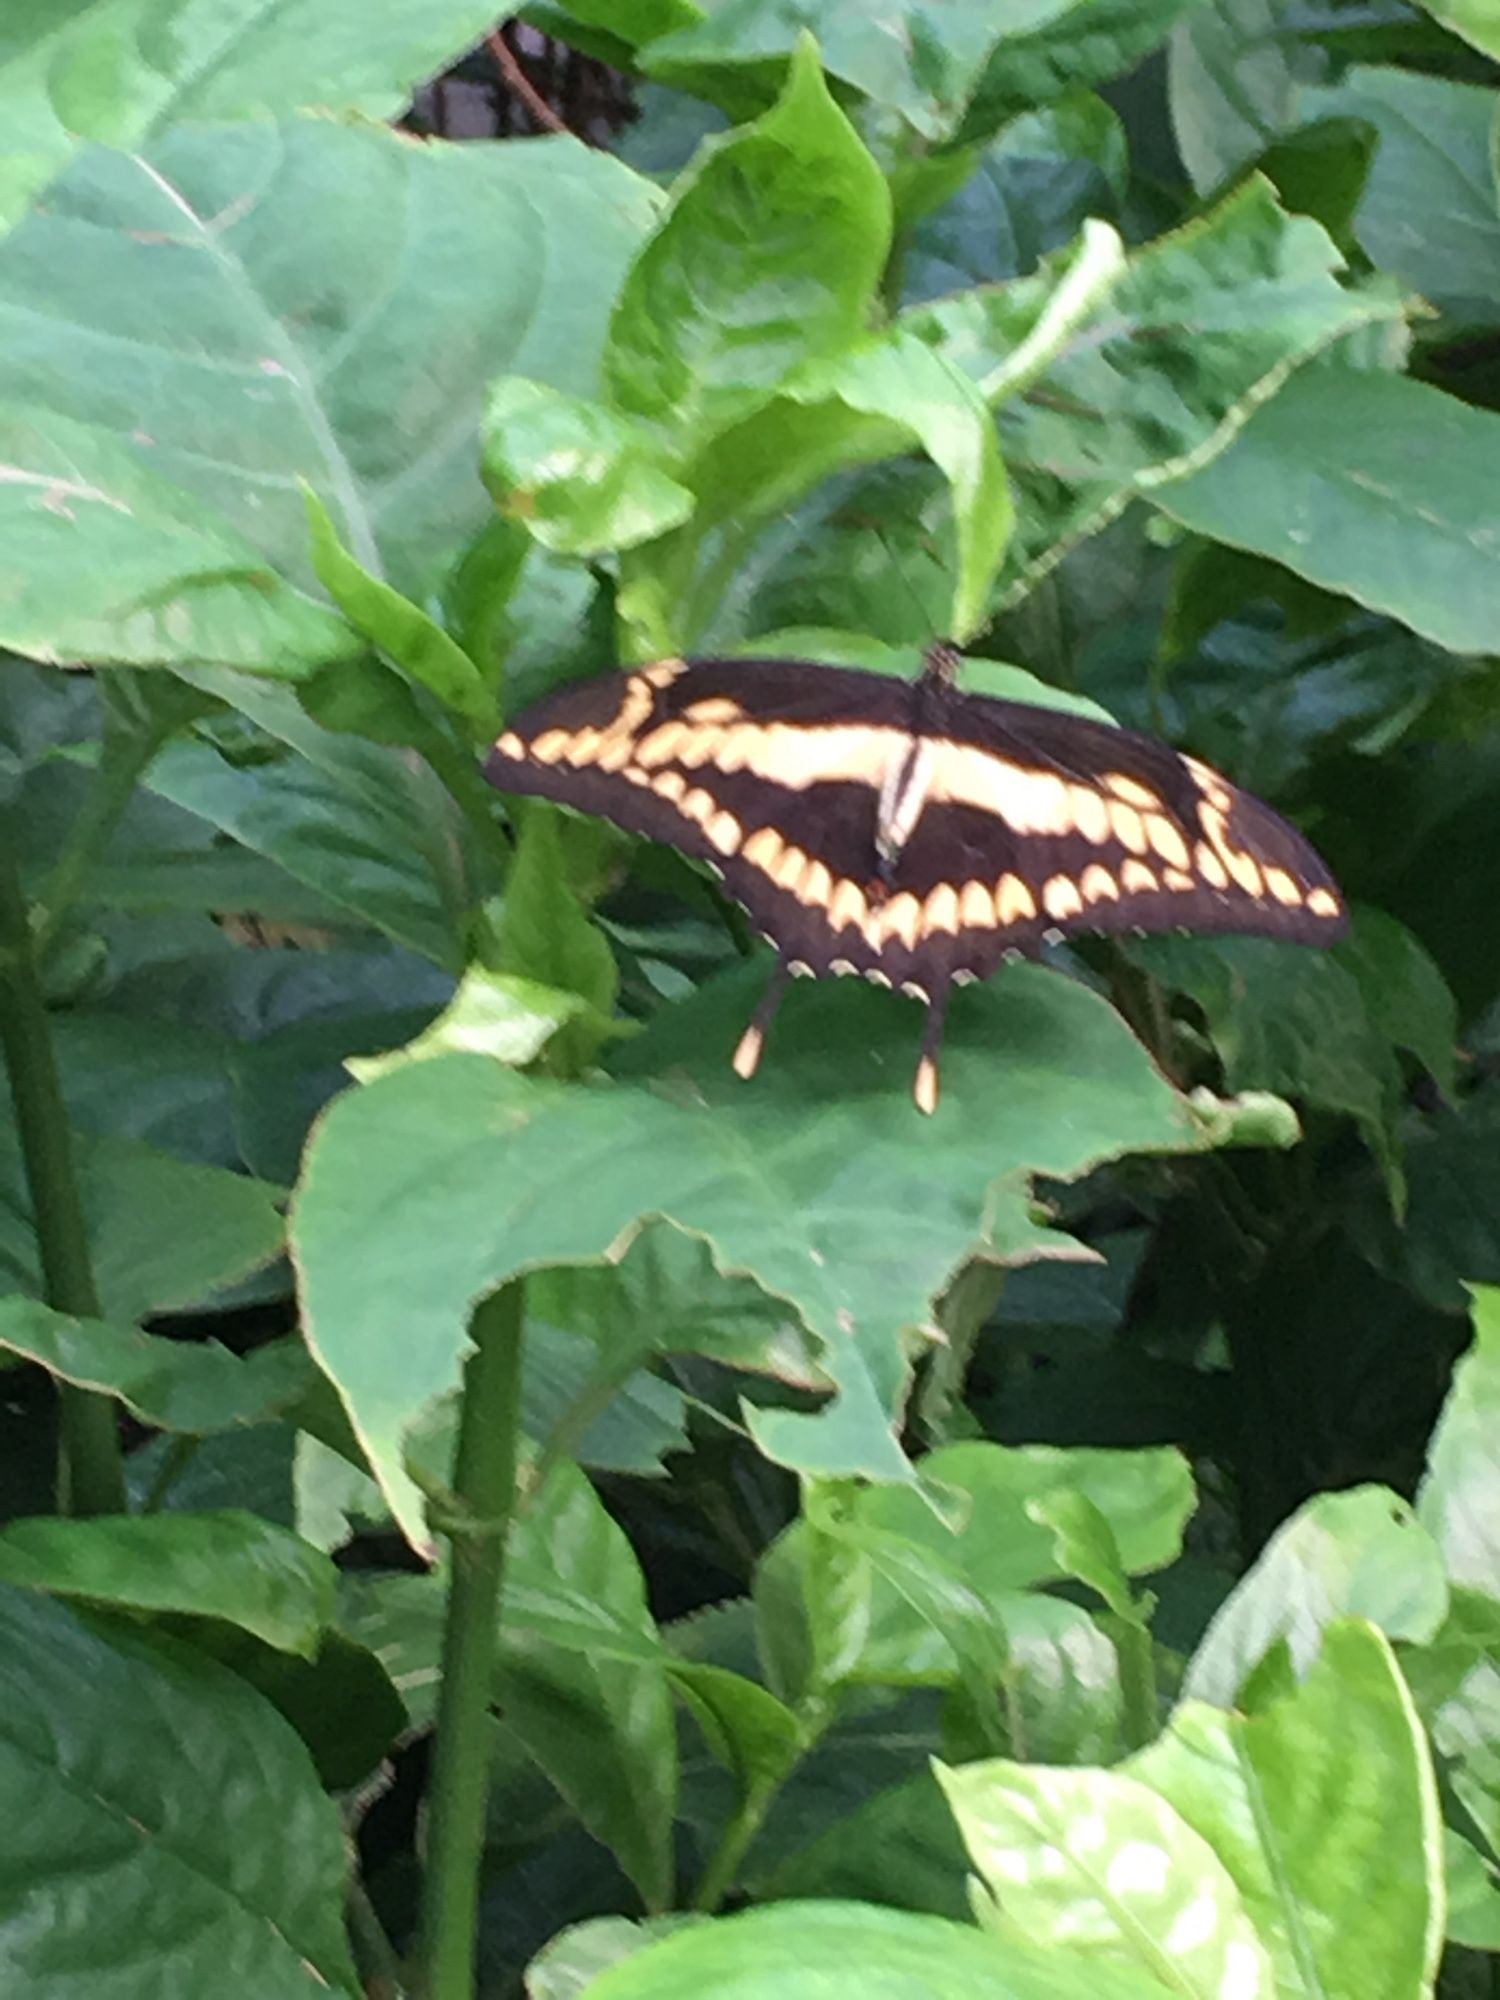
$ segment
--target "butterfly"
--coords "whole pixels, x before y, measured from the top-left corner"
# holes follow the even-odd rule
[[[1332,943],[1347,927],[1345,903],[1329,870],[1303,836],[1265,805],[1195,759],[1153,739],[1063,710],[967,693],[956,684],[961,655],[943,643],[928,649],[920,678],[909,680],[797,659],[673,659],[568,684],[516,717],[494,745],[484,772],[502,792],[540,796],[651,837],[707,862],[778,953],[776,971],[733,1057],[742,1078],[753,1074],[788,976],[858,975],[920,998],[928,1007],[913,1095],[923,1112],[936,1108],[942,1025],[950,987],[1074,933],[1177,930],[1256,934],[1313,944]]]

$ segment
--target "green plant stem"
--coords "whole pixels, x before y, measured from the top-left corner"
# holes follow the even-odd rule
[[[716,1912],[735,1883],[742,1860],[763,1825],[771,1807],[793,1770],[812,1750],[833,1718],[833,1706],[820,1695],[799,1706],[798,1717],[802,1727],[797,1747],[777,1771],[767,1773],[748,1786],[744,1797],[729,1819],[699,1881],[693,1908],[704,1915]]]
[[[54,1309],[77,1317],[98,1318],[100,1310],[66,1112],[10,824],[0,825],[0,1045],[9,1079],[39,1253],[45,1299]],[[60,1506],[75,1515],[123,1512],[127,1504],[123,1465],[113,1402],[99,1393],[60,1382]]]
[[[1153,1643],[1150,1629],[1134,1619],[1117,1619],[1115,1623],[1114,1638],[1120,1669],[1125,1743],[1128,1750],[1140,1749],[1154,1740],[1160,1731]]]
[[[489,1765],[488,1715],[506,1534],[514,1505],[519,1438],[524,1288],[513,1282],[481,1302],[471,1323],[476,1348],[467,1365],[452,1489],[459,1518],[450,1524],[452,1560],[428,1810],[419,1991],[426,2000],[470,2000],[474,1990],[474,1951]]]

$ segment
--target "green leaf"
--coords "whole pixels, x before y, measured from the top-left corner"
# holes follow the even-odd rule
[[[1500,212],[1493,155],[1495,100],[1492,88],[1398,69],[1354,68],[1334,87],[1305,94],[1305,117],[1342,116],[1374,126],[1379,142],[1353,226],[1359,243],[1376,266],[1393,273],[1457,321],[1500,321]]]
[[[493,972],[480,965],[471,965],[464,973],[449,1005],[408,1044],[379,1056],[350,1058],[346,1067],[361,1083],[407,1063],[459,1051],[482,1054],[521,1068],[537,1058],[560,1028],[591,1014],[590,1004],[582,994],[513,974]]]
[[[102,1310],[110,1321],[129,1324],[153,1312],[200,1304],[214,1289],[248,1275],[272,1259],[282,1246],[283,1228],[275,1202],[280,1191],[242,1175],[182,1161],[139,1142],[74,1134],[74,1145]],[[0,1290],[40,1299],[43,1290],[14,1128],[10,1121],[0,1121]]]
[[[1284,28],[1285,0],[1217,0],[1192,10],[1175,29],[1169,46],[1168,85],[1173,131],[1182,160],[1199,194],[1212,192],[1265,149],[1295,118],[1298,88]]]
[[[337,1102],[314,1138],[297,1204],[295,1232],[313,1350],[337,1383],[405,1531],[421,1537],[420,1508],[400,1466],[400,1435],[430,1399],[458,1385],[469,1304],[516,1271],[621,1254],[646,1216],[664,1216],[711,1241],[720,1266],[744,1271],[793,1307],[824,1345],[823,1361],[842,1392],[831,1416],[762,1412],[755,1427],[764,1449],[810,1468],[908,1477],[889,1425],[905,1388],[902,1330],[923,1327],[951,1274],[975,1251],[997,1259],[1033,1254],[1046,1239],[1029,1218],[1023,1187],[1028,1170],[1067,1176],[1123,1151],[1196,1145],[1191,1119],[1113,1012],[1089,992],[1037,969],[1016,967],[992,985],[956,997],[945,1059],[946,1101],[931,1121],[914,1117],[906,1087],[912,1032],[909,1011],[884,995],[829,986],[793,995],[763,1073],[747,1087],[727,1067],[759,970],[719,983],[628,1046],[617,1083],[588,1089],[525,1078],[480,1057],[453,1056],[406,1067]]]
[[[248,763],[233,761],[203,738],[174,742],[155,761],[146,780],[150,790],[219,829],[310,887],[326,903],[456,974],[463,962],[470,909],[485,881],[491,859],[467,836],[452,796],[427,765],[393,749],[321,730],[288,692],[246,676],[199,674],[194,679],[221,690],[245,715],[280,739],[293,754]]]
[[[1441,1628],[1449,1597],[1439,1550],[1407,1502],[1385,1488],[1372,1485],[1314,1497],[1278,1530],[1215,1616],[1187,1671],[1184,1689],[1191,1698],[1229,1708],[1237,1704],[1246,1681],[1274,1646],[1284,1642],[1299,1676],[1311,1667],[1330,1621],[1348,1616],[1366,1619],[1390,1637],[1424,1644]]]
[[[1500,1291],[1490,1285],[1472,1287],[1474,1345],[1455,1368],[1452,1386],[1429,1447],[1427,1473],[1418,1496],[1418,1517],[1438,1542],[1450,1579],[1500,1598],[1500,1388]]]
[[[1233,1877],[1258,1933],[1272,1955],[1278,2000],[1326,2000],[1327,1995],[1358,1994],[1372,2000],[1411,2000],[1431,1992],[1443,1935],[1442,1843],[1437,1793],[1424,1736],[1389,1645],[1373,1627],[1351,1619],[1328,1626],[1317,1662],[1297,1691],[1248,1719],[1190,1702],[1178,1710],[1165,1735],[1122,1769],[1157,1792],[1212,1846]]]
[[[587,1987],[587,2000],[701,2000],[706,1993],[757,2000],[817,2000],[831,1990],[857,1992],[874,2000],[1154,2000],[1160,2000],[1161,1987],[1111,1967],[1069,1963],[943,1919],[860,1903],[791,1901],[682,1929],[611,1965]]]
[[[1017,500],[1018,524],[1000,594],[1007,603],[1057,563],[1074,542],[1106,525],[1135,497],[1212,460],[1295,367],[1339,335],[1396,310],[1388,298],[1348,293],[1337,283],[1338,252],[1319,225],[1281,211],[1268,184],[1256,178],[1206,215],[1136,253],[1122,277],[1075,322],[1035,382],[1010,395],[999,412],[1001,442]],[[1070,252],[1033,276],[913,310],[900,320],[982,384],[1008,385],[1016,353],[1044,327],[1061,271],[1077,268],[1079,252]]]
[[[971,162],[960,185],[943,204],[920,218],[911,233],[903,262],[906,303],[930,299],[976,284],[987,284],[1022,276],[1073,238],[1089,215],[1115,221],[1128,175],[1127,142],[1117,114],[1097,96],[1081,93],[1048,108],[1014,117]]]
[[[1446,28],[1465,39],[1496,61],[1500,61],[1500,25],[1490,0],[1419,0],[1419,4]]]
[[[0,1299],[0,1349],[43,1366],[57,1379],[118,1398],[145,1425],[191,1436],[250,1426],[270,1420],[301,1399],[319,1379],[300,1341],[274,1341],[241,1357],[215,1342],[188,1342],[145,1333],[136,1328],[59,1314],[39,1301],[12,1296]]]
[[[59,1993],[83,1980],[101,2000],[160,2000],[164,1993],[254,1992],[259,2000],[308,2000],[360,1991],[344,1935],[345,1841],[334,1806],[322,1791],[304,1746],[271,1705],[230,1672],[186,1646],[136,1637],[121,1625],[86,1622],[61,1605],[31,1592],[0,1590],[0,1654],[7,1662],[7,1698],[0,1711],[0,1794],[28,1802],[7,1833],[0,1869],[0,1950],[19,1995]]]
[[[125,445],[105,432],[47,409],[0,405],[0,527],[8,557],[0,582],[0,644],[53,664],[83,659],[102,665],[154,665],[165,661],[208,658],[263,672],[292,676],[359,652],[359,642],[341,619],[284,581],[238,528],[154,473]],[[0,323],[7,315],[0,288]]]
[[[1500,1953],[1500,1873],[1473,1845],[1449,1828],[1444,1828],[1444,1840],[1447,1911],[1446,1935],[1449,1942],[1477,1950]]]
[[[1057,1563],[1064,1574],[1079,1580],[1095,1591],[1117,1618],[1136,1624],[1142,1623],[1142,1615],[1131,1594],[1119,1547],[1108,1517],[1087,1494],[1066,1487],[1031,1502],[1028,1509],[1034,1519],[1054,1532]]]
[[[1008,0],[961,0],[945,9],[939,30],[922,6],[906,0],[880,17],[877,33],[867,12],[826,0],[791,8],[765,6],[761,0],[726,0],[700,21],[655,42],[641,57],[648,74],[721,103],[737,117],[764,100],[794,53],[800,30],[816,34],[825,67],[881,111],[894,110],[929,146],[986,137],[1009,118],[1044,102],[1124,72],[1165,37],[1174,18],[1195,0],[1131,0],[1131,5],[1100,7],[1097,0]]]
[[[520,1513],[509,1541],[501,1605],[496,1684],[504,1720],[596,1837],[611,1849],[651,1910],[671,1904],[677,1760],[670,1691],[656,1627],[647,1607],[644,1581],[628,1541],[577,1469],[562,1463]],[[635,1650],[636,1664],[604,1649],[614,1636]]]
[[[311,1658],[334,1609],[334,1571],[326,1556],[286,1530],[245,1511],[222,1511],[81,1520],[35,1518],[16,1522],[0,1531],[0,1582],[122,1609],[223,1619],[279,1649]]]
[[[709,146],[677,187],[670,212],[632,266],[613,317],[604,368],[612,399],[620,408],[654,420],[683,440],[700,441],[762,405],[794,367],[841,352],[864,333],[889,244],[890,200],[885,181],[823,82],[814,45],[802,40],[778,103],[757,122]]]
[[[150,506],[150,603],[171,604],[179,583],[231,572],[215,627],[176,633],[153,613],[129,657],[277,663],[265,635],[268,613],[311,577],[301,480],[316,490],[357,561],[424,605],[468,537],[493,517],[478,472],[478,423],[488,379],[505,369],[584,394],[595,388],[608,307],[658,196],[604,153],[561,139],[514,147],[421,146],[393,132],[324,118],[176,128],[140,159],[98,148],[81,155],[40,208],[0,243],[0,403],[24,408],[30,433],[47,437],[58,419],[83,428],[74,456],[86,481],[114,492],[131,508]],[[114,588],[122,551],[145,541],[134,515],[103,503],[39,522],[29,650],[105,659],[137,629],[122,613],[106,631],[96,618],[80,648],[65,623],[95,592]],[[349,651],[344,623],[308,604],[318,644],[299,642],[308,659]],[[28,521],[47,488],[5,486],[5,507]],[[61,446],[37,467],[48,481],[71,475]],[[254,587],[234,582],[255,550]],[[296,663],[295,627],[278,651]]]
[[[1239,439],[1212,466],[1152,491],[1151,500],[1174,520],[1199,533],[1271,558],[1321,586],[1402,621],[1427,638],[1460,653],[1484,653],[1500,648],[1500,553],[1483,529],[1484,507],[1500,443],[1500,415],[1459,402],[1426,384],[1390,374],[1328,367],[1311,370],[1293,381],[1247,424]]]
[[[1130,942],[1129,954],[1169,991],[1187,995],[1202,1009],[1230,1091],[1270,1091],[1324,1111],[1352,1118],[1381,1168],[1395,1206],[1404,1193],[1398,1126],[1402,1105],[1402,1078],[1392,1050],[1367,1011],[1359,983],[1337,956],[1260,938],[1202,939],[1161,936]]]
[[[80,141],[96,140],[131,149],[173,122],[253,119],[301,108],[360,112],[375,120],[392,118],[405,107],[412,89],[466,51],[493,21],[482,0],[440,0],[440,4],[413,6],[406,0],[379,0],[354,18],[305,0],[267,9],[262,0],[225,0],[204,11],[170,0],[166,8],[139,0],[14,0],[0,34],[0,70],[5,71],[13,144],[0,170],[0,229],[17,220],[29,196],[63,167]]]
[[[979,1911],[994,1933],[1052,1949],[1063,1963],[1076,1952],[1087,1966],[1119,1963],[1155,1977],[1166,1990],[1195,2000],[1212,2000],[1229,1989],[1249,2000],[1275,2000],[1270,1964],[1228,1872],[1206,1842],[1148,1785],[1120,1771],[1056,1769],[994,1761],[937,1771],[990,1903]]]
[[[617,839],[611,829],[577,819],[545,805],[530,805],[522,818],[518,847],[506,879],[505,896],[496,928],[497,971],[577,997],[581,1004],[547,1041],[543,1054],[565,1076],[587,1067],[610,1032],[619,973],[608,941],[587,914],[600,886],[604,864]]]
[[[432,617],[358,562],[343,546],[325,505],[311,488],[303,487],[312,548],[312,559],[318,578],[355,630],[381,649],[408,678],[466,716],[487,726],[496,720],[495,703],[474,662]]]
[[[541,545],[560,554],[589,555],[632,546],[652,539],[683,523],[692,512],[693,496],[670,472],[671,458],[644,423],[580,396],[566,396],[540,383],[508,375],[491,390],[484,421],[484,477],[503,515],[523,527]]]
[[[1374,1028],[1392,1047],[1408,1052],[1422,1064],[1447,1096],[1456,1090],[1457,1003],[1435,961],[1409,929],[1380,909],[1360,908],[1354,915],[1351,933],[1335,947],[1336,956],[1358,982],[1362,1003]]]

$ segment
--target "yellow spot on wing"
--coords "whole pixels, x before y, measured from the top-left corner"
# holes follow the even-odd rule
[[[514,731],[503,733],[494,746],[498,753],[510,759],[520,759],[525,753],[525,748],[521,738]]]
[[[911,892],[902,892],[889,900],[875,915],[874,926],[878,928],[878,937],[871,940],[878,945],[893,937],[899,938],[909,951],[915,948],[919,934],[922,906]]]
[[[1122,866],[1120,873],[1121,884],[1127,894],[1156,893],[1160,886],[1153,870],[1142,862],[1134,859],[1127,859]]]
[[[1083,902],[1078,886],[1070,877],[1061,874],[1051,878],[1044,886],[1042,894],[1043,905],[1050,916],[1059,922],[1082,912]]]
[[[711,844],[720,852],[727,855],[734,854],[739,848],[742,836],[742,828],[737,818],[727,811],[720,811],[706,823],[704,831]]]
[[[681,801],[687,790],[687,781],[679,771],[667,770],[659,773],[651,782],[653,791],[673,802]]]
[[[799,898],[805,906],[826,909],[832,887],[832,878],[826,864],[814,859],[808,866],[798,892]]]
[[[1274,898],[1279,902],[1289,907],[1298,905],[1303,901],[1301,887],[1286,870],[1275,866],[1266,866],[1264,870],[1265,882]]]
[[[718,723],[740,721],[743,717],[744,711],[735,700],[725,697],[709,697],[692,703],[682,710],[683,718],[696,723]]]
[[[781,835],[773,827],[765,827],[752,834],[745,842],[741,851],[743,859],[768,873],[772,870],[782,853],[784,844]]]
[[[1003,927],[1019,921],[1029,921],[1037,916],[1036,903],[1028,886],[1015,874],[1007,874],[1000,879],[994,893],[995,914],[998,924]]]
[[[1120,844],[1136,855],[1144,855],[1148,850],[1149,844],[1144,823],[1140,813],[1130,805],[1119,803],[1112,803],[1109,808],[1109,818],[1116,838]]]
[[[1254,857],[1245,852],[1230,852],[1227,858],[1229,868],[1239,886],[1250,896],[1260,898],[1265,892],[1261,871]]]
[[[931,891],[924,906],[923,921],[924,934],[938,933],[956,934],[959,927],[959,903],[957,894],[950,884],[940,884]]]
[[[544,732],[532,741],[528,753],[532,759],[548,764],[560,761],[567,753],[572,740],[571,733],[563,728],[554,728]]]
[[[1087,840],[1096,845],[1106,840],[1110,830],[1109,812],[1105,802],[1099,793],[1087,786],[1075,784],[1069,787],[1069,799],[1075,824],[1079,833]]]
[[[1095,862],[1084,869],[1079,886],[1084,900],[1090,904],[1105,900],[1117,901],[1121,892],[1115,879],[1108,869]]]
[[[1195,886],[1194,877],[1185,871],[1169,867],[1164,870],[1163,880],[1167,889],[1180,893],[1192,890]]]
[[[1130,805],[1148,810],[1159,811],[1161,802],[1157,793],[1149,787],[1124,773],[1115,772],[1106,775],[1103,780],[1104,785],[1119,799]]]
[[[1320,886],[1311,890],[1306,897],[1306,906],[1312,914],[1325,918],[1335,918],[1341,914],[1341,906],[1337,897],[1329,889]]]
[[[1146,824],[1151,845],[1159,856],[1172,867],[1182,871],[1190,866],[1189,852],[1182,834],[1176,825],[1162,813],[1156,813],[1148,817]]]
[[[1213,888],[1220,890],[1227,888],[1230,879],[1227,867],[1218,852],[1208,842],[1198,842],[1195,853],[1195,861],[1198,872]]]
[[[996,921],[995,901],[992,893],[979,881],[970,881],[964,885],[959,898],[960,917],[964,926],[974,928],[993,928]]]
[[[778,862],[769,871],[777,886],[795,893],[807,863],[807,857],[800,848],[793,845],[787,847]]]
[[[859,885],[851,881],[841,880],[833,888],[828,903],[828,922],[835,931],[850,926],[863,927],[867,914],[865,897]]]

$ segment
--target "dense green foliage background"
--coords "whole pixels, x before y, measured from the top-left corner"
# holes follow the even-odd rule
[[[423,1993],[497,1996],[871,1995],[1369,2000],[1492,1992],[1500,1927],[1500,25],[1491,0],[720,0],[543,0],[527,20],[628,76],[639,116],[614,140],[424,141],[387,123],[494,24],[462,0],[9,0],[0,36],[0,1021],[16,1116],[0,1121],[0,1971],[7,2000]],[[1101,712],[1196,751],[1305,826],[1356,905],[1334,951],[1179,936],[1065,948],[955,998],[938,1116],[911,1112],[912,1007],[888,993],[798,989],[751,1086],[726,1064],[765,969],[708,879],[678,857],[487,791],[476,759],[505,714],[566,678],[666,652],[789,652],[908,673],[936,631],[968,646],[972,687]]]

